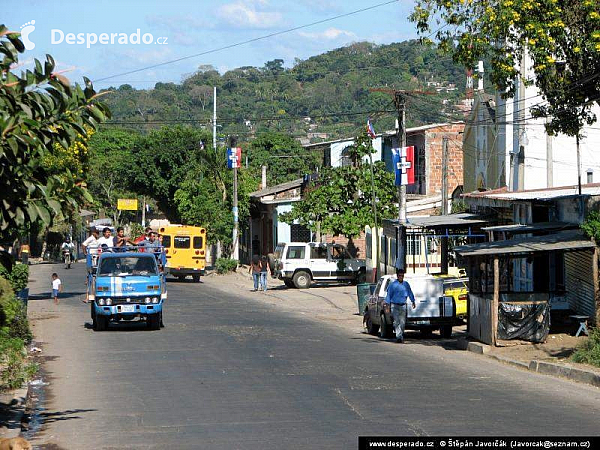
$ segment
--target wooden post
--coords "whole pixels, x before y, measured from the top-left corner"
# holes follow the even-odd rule
[[[492,345],[496,346],[497,338],[498,317],[499,299],[499,281],[500,276],[499,271],[499,259],[496,255],[494,258],[494,288],[492,306],[491,316],[492,324],[491,328],[492,332]]]
[[[591,319],[595,322],[594,325],[597,326],[600,324],[600,297],[599,274],[599,268],[600,250],[598,246],[595,246],[592,261],[593,266],[592,270],[593,274],[594,292],[595,300],[595,317]]]

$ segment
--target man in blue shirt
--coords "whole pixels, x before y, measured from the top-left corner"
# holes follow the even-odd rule
[[[404,281],[404,269],[396,269],[397,279],[389,286],[385,300],[386,303],[391,304],[391,311],[394,323],[397,343],[403,343],[404,341],[403,335],[406,321],[407,314],[406,303],[408,297],[411,301],[413,310],[416,308],[415,298],[408,282]]]

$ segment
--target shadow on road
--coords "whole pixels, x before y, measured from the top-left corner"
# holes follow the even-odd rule
[[[50,291],[38,294],[28,295],[28,301],[52,300],[52,296]],[[86,294],[85,290],[80,292],[64,292],[59,294],[59,300],[69,299],[70,298],[79,297]]]
[[[101,333],[114,332],[124,332],[145,331],[149,331],[146,321],[134,320],[136,321],[124,322],[122,321],[117,323],[111,322],[108,327],[109,328]],[[93,330],[93,324],[90,322],[85,322],[83,325],[84,328],[88,330]]]
[[[423,337],[419,331],[407,331],[404,335],[405,340],[403,345],[414,345],[435,346],[440,347],[446,350],[453,351],[458,350],[457,341],[463,334],[463,333],[454,334],[452,338],[443,338],[434,334],[434,335]],[[363,332],[363,336],[350,338],[353,340],[359,340],[365,343],[387,345],[392,344],[396,345],[395,338],[382,338]]]

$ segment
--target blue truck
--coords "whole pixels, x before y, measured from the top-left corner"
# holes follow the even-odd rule
[[[103,331],[107,329],[110,322],[130,321],[136,318],[147,323],[147,327],[152,330],[160,330],[162,323],[162,312],[164,303],[167,298],[166,282],[164,272],[165,255],[162,249],[145,250],[134,247],[128,247],[117,250],[103,250],[99,249],[97,254],[89,253],[88,258],[88,300],[91,304],[91,317],[95,331]]]

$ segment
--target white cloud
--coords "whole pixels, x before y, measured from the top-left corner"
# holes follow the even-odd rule
[[[298,34],[303,37],[314,40],[336,40],[342,38],[349,38],[353,39],[358,38],[356,34],[352,32],[331,27],[327,29],[322,32],[315,33],[299,32]]]
[[[229,25],[238,28],[269,28],[281,24],[283,20],[281,13],[274,11],[268,11],[264,8],[268,3],[264,0],[239,0],[239,1],[222,5],[217,11],[217,16]]]

